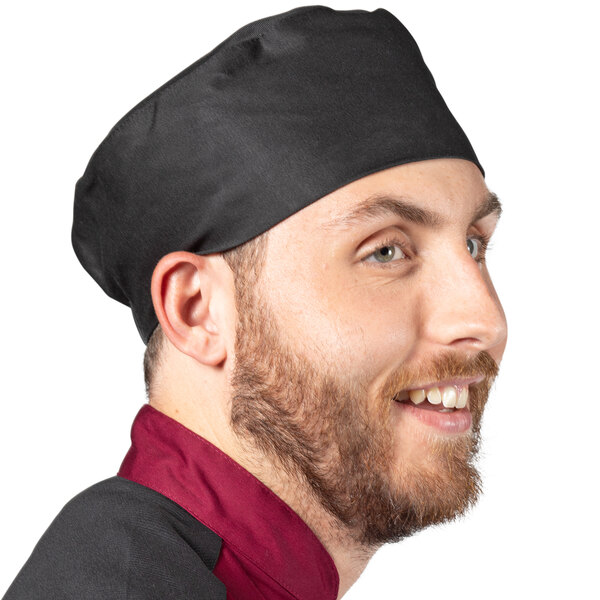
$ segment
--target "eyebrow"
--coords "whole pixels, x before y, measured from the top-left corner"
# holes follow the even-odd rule
[[[409,200],[403,197],[376,194],[369,197],[362,203],[349,212],[325,224],[324,229],[341,229],[362,224],[376,219],[396,215],[409,222],[439,230],[446,223],[446,219],[440,214],[425,208],[418,206]],[[488,192],[483,202],[476,207],[471,221],[471,225],[488,215],[495,213],[499,219],[502,212],[502,205],[497,195],[492,192]]]

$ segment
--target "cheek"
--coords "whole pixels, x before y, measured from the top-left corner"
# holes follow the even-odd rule
[[[288,346],[300,350],[308,360],[317,364],[322,361],[341,376],[353,375],[371,380],[401,365],[413,351],[417,336],[416,325],[418,321],[414,299],[416,295],[405,288],[400,291],[398,278],[370,280],[353,272],[351,267],[341,268],[345,260],[324,248],[317,252],[301,245],[292,252],[285,252],[269,258],[265,284],[279,326]],[[294,262],[292,269],[289,262],[280,257],[303,255],[304,260]]]
[[[297,316],[297,335],[306,337],[310,347],[320,349],[341,376],[351,373],[355,376],[370,379],[397,367],[405,361],[413,350],[416,335],[415,326],[416,320],[413,308],[389,287],[377,288],[355,283],[348,285],[348,280],[340,277],[324,277],[314,286],[307,285],[289,300],[288,306]]]
[[[379,314],[370,313],[361,323],[349,324],[346,337],[349,340],[355,340],[347,348],[345,355],[346,362],[344,366],[347,372],[351,371],[358,376],[368,379],[384,377],[407,361],[413,349],[413,342],[414,336],[405,323],[391,323],[383,313]]]

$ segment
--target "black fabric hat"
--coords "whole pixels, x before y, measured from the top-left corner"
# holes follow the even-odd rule
[[[354,180],[388,167],[433,158],[451,157],[471,160],[483,171],[466,136],[446,106],[412,36],[396,18],[384,9],[340,11],[317,6],[300,8],[248,24],[141,102],[120,120],[97,149],[76,186],[72,242],[80,262],[109,296],[131,307],[140,335],[146,343],[157,324],[149,287],[154,267],[163,255],[180,249],[203,254],[222,252],[249,240],[325,195]]]

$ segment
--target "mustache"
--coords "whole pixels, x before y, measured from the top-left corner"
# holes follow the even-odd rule
[[[498,374],[499,366],[488,352],[483,351],[471,356],[462,355],[452,351],[445,351],[432,358],[413,365],[404,365],[390,375],[380,388],[379,397],[383,399],[391,399],[401,392],[408,389],[414,389],[423,384],[459,378],[483,377],[483,380],[471,387],[488,391]]]

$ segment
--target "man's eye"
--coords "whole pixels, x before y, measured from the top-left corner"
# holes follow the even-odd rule
[[[398,260],[406,259],[407,257],[403,250],[402,246],[397,242],[387,242],[378,248],[363,260],[366,262],[375,262],[383,264]]]
[[[470,254],[474,260],[478,262],[482,262],[485,257],[485,252],[488,245],[489,239],[483,236],[471,236],[467,238],[467,249]]]

